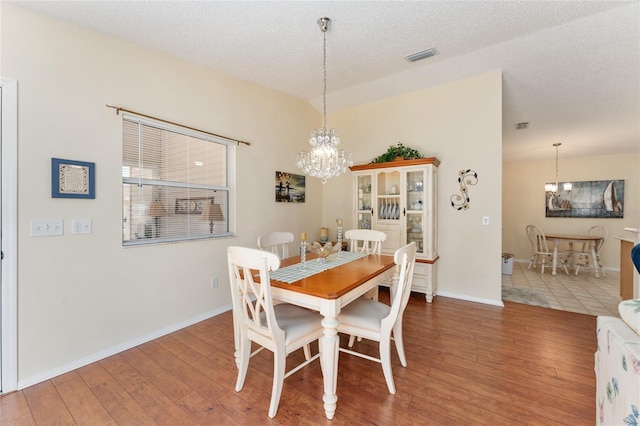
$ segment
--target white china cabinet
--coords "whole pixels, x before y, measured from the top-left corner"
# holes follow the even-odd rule
[[[397,248],[414,241],[417,249],[412,291],[424,293],[427,301],[431,302],[436,293],[437,285],[436,263],[438,259],[437,244],[437,170],[440,163],[436,157],[410,160],[397,160],[392,162],[357,165],[350,168],[353,172],[354,214],[353,223],[355,228],[380,230],[387,234],[387,239],[382,247],[383,254],[392,255]]]

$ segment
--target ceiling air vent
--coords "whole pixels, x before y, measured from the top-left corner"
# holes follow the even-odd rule
[[[406,60],[410,62],[414,62],[430,57],[434,56],[436,54],[436,50],[435,48],[431,48],[426,50],[409,55],[405,57]]]
[[[524,130],[528,128],[529,126],[529,122],[521,122],[515,124],[515,130]]]

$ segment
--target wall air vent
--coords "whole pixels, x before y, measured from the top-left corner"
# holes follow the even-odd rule
[[[430,57],[434,56],[437,53],[435,48],[431,48],[426,50],[409,55],[405,57],[406,60],[410,62],[414,62]]]
[[[515,130],[524,130],[528,128],[529,126],[529,122],[521,122],[515,124]]]

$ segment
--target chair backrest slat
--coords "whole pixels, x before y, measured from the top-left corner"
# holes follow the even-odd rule
[[[396,264],[398,278],[398,286],[391,304],[389,315],[381,322],[391,328],[402,316],[403,312],[407,305],[410,297],[414,271],[415,262],[416,246],[414,241],[394,251],[394,260]]]
[[[256,249],[232,246],[227,249],[230,281],[232,293],[234,320],[239,321],[241,329],[245,328],[247,332],[262,336],[269,340],[284,339],[284,333],[275,320],[269,273],[279,268],[280,260],[275,254]]]
[[[350,252],[360,252],[370,254],[381,254],[382,243],[386,241],[387,235],[381,231],[365,229],[353,229],[345,232],[345,238],[350,241]]]
[[[545,234],[539,226],[535,225],[527,225],[526,229],[528,237],[531,243],[534,252],[543,253],[550,253]]]
[[[592,236],[599,236],[603,238],[596,245],[596,253],[599,255],[608,237],[608,231],[606,227],[596,225],[589,229],[588,234]]]
[[[277,231],[259,236],[257,242],[258,248],[262,250],[269,251],[276,254],[281,259],[289,258],[289,244],[293,241],[294,237],[293,233]]]

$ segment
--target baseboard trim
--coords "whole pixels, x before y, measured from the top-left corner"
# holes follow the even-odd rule
[[[18,381],[18,390],[34,385],[85,366],[150,341],[216,316],[230,310],[231,306],[230,304],[164,328],[132,340],[120,344],[99,352],[63,365],[57,368]]]
[[[447,297],[462,300],[478,303],[486,304],[500,307],[504,307],[502,300],[497,300],[482,298],[473,297],[466,295],[456,293],[437,291],[437,297]]]

